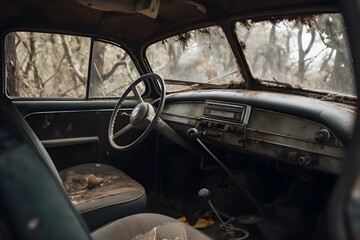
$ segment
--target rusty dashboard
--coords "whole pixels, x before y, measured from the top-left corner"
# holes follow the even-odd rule
[[[219,146],[241,152],[264,156],[274,160],[286,163],[293,164],[306,168],[331,173],[338,174],[341,172],[345,156],[345,151],[344,140],[338,137],[333,129],[320,122],[315,121],[306,117],[277,111],[270,107],[269,108],[259,107],[259,104],[251,104],[247,101],[239,102],[224,101],[217,99],[205,99],[202,101],[176,101],[166,105],[162,115],[162,119],[169,123],[181,134],[185,134],[187,129],[195,127],[199,130],[201,139],[209,144]],[[351,118],[350,114],[347,118]]]

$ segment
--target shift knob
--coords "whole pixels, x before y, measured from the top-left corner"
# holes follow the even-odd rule
[[[213,211],[217,217],[220,221],[223,226],[226,226],[227,223],[225,223],[211,202],[210,197],[211,197],[211,193],[208,189],[204,188],[198,191],[198,197],[200,201],[204,201],[208,203],[210,207]]]
[[[211,192],[208,189],[204,188],[200,190],[199,189],[198,195],[198,199],[201,200],[205,201],[209,201],[211,196]]]
[[[187,134],[190,138],[195,139],[197,139],[199,135],[199,131],[195,128],[190,128],[187,132]]]

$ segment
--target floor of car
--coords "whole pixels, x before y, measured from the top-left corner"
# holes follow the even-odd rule
[[[214,239],[224,240],[237,239],[246,239],[250,240],[255,239],[259,239],[257,231],[251,224],[247,225],[239,223],[239,219],[224,219],[227,221],[227,227],[223,227],[220,221],[213,212],[208,210],[202,211],[198,211],[199,204],[196,202],[186,202],[178,198],[156,194],[152,192],[147,192],[148,204],[148,212],[159,213],[184,221],[184,219],[188,218],[194,227],[198,228],[200,231]],[[248,219],[256,219],[256,216],[244,216]],[[203,219],[197,224],[194,222],[199,218]],[[201,206],[199,207],[205,209]]]
[[[178,198],[161,195],[157,194],[153,192],[147,192],[147,207],[149,212],[160,213],[177,219],[185,215],[183,211],[186,207],[186,203]]]
[[[218,209],[217,210],[222,217],[223,221],[227,223],[225,228],[214,213],[209,207],[207,209],[194,202],[186,202],[178,198],[156,194],[151,192],[147,192],[148,202],[148,212],[160,213],[178,219],[184,219],[184,217],[195,226],[195,222],[198,218],[202,218],[206,220],[205,222],[208,226],[202,226],[204,223],[200,223],[199,230],[214,239],[225,240],[239,239],[256,240],[269,239],[308,239],[308,234],[306,238],[304,238],[303,231],[301,227],[298,229],[286,228],[286,225],[281,224],[274,218],[269,217],[261,218],[254,214],[243,215],[236,217],[227,216],[227,214]],[[314,223],[314,230],[312,234],[312,239],[329,239],[327,227],[326,214],[321,212]],[[296,209],[293,216],[296,220],[298,218],[297,214],[303,214]],[[209,219],[214,222],[212,224],[207,224]],[[204,211],[195,211],[201,209]]]

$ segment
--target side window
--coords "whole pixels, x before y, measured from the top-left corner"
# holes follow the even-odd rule
[[[5,38],[5,51],[6,91],[8,96],[12,98],[55,98],[59,99],[68,98],[85,99],[87,96],[87,87],[89,82],[89,98],[106,98],[119,97],[133,81],[139,77],[139,73],[129,55],[123,49],[116,45],[99,41],[94,41],[91,62],[90,64],[91,44],[91,38],[58,34],[27,32],[14,32],[8,34]],[[138,89],[141,93],[145,93],[145,84],[139,84]],[[90,66],[90,81],[87,80]]]
[[[5,39],[6,89],[8,96],[14,98],[85,98],[86,94],[87,79],[89,62],[90,46],[91,39],[84,37],[56,34],[25,32],[14,32],[7,35]]]
[[[129,55],[121,48],[115,45],[108,43],[97,41],[94,42],[91,70],[90,85],[90,98],[120,97],[130,84],[139,77],[139,73]],[[145,90],[145,84],[139,84],[138,89],[142,94]]]

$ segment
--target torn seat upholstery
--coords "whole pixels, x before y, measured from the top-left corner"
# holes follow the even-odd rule
[[[118,236],[121,236],[121,239],[141,240],[159,239],[198,240],[207,240],[209,237],[190,226],[175,219],[158,214],[146,213],[138,214],[126,217],[113,222],[93,232],[92,237],[96,240],[116,240],[120,239]]]
[[[120,170],[106,164],[99,164],[91,163],[78,165],[64,170],[59,173],[70,200],[78,211],[84,218],[91,230],[95,229],[117,219],[136,213],[144,212],[146,208],[146,196],[144,188],[140,184]]]

